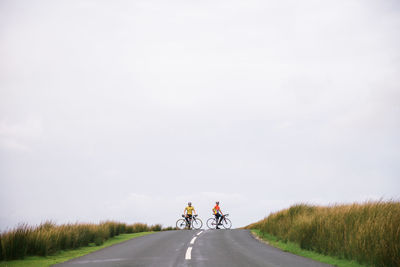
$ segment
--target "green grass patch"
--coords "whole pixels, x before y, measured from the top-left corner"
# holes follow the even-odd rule
[[[252,229],[251,232],[261,239],[268,242],[271,245],[284,251],[304,257],[308,258],[324,263],[340,267],[364,267],[367,265],[361,265],[354,261],[348,261],[350,260],[336,258],[317,253],[312,251],[301,249],[299,245],[295,243],[288,241],[289,242],[284,242],[280,240],[276,237],[272,235],[265,233],[261,233],[261,231],[257,229]]]
[[[101,246],[97,246],[93,243],[89,244],[89,246],[76,249],[72,250],[60,251],[53,255],[44,257],[37,256],[33,256],[27,257],[23,260],[1,261],[0,263],[0,267],[41,267],[50,266],[55,264],[64,262],[71,259],[86,255],[93,252],[115,244],[123,242],[131,239],[136,237],[143,236],[154,232],[141,232],[139,233],[126,234],[122,234],[113,237],[104,242]]]

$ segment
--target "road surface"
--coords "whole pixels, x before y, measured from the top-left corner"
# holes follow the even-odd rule
[[[57,265],[57,267],[68,266],[72,266],[76,267],[81,266],[105,267],[122,266],[139,266],[170,267],[180,266],[195,267],[208,266],[215,267],[219,266],[240,267],[246,266],[285,267],[305,267],[311,266],[316,267],[331,266],[285,252],[260,242],[254,238],[248,230],[199,230],[195,231],[185,230],[180,231],[168,231],[144,236],[136,238],[98,251],[76,259]]]

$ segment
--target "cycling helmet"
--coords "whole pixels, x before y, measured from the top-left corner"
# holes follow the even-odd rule
[[[219,201],[216,201],[216,204],[219,204]]]
[[[189,207],[192,203],[190,202],[188,202]]]

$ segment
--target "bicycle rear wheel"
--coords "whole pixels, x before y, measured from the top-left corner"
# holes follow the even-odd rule
[[[215,229],[217,224],[216,223],[216,222],[215,218],[209,218],[206,223],[208,228],[211,229]]]
[[[186,220],[184,219],[178,219],[176,223],[176,227],[181,230],[185,229],[187,225]]]
[[[230,229],[232,227],[232,223],[231,222],[228,218],[224,218],[221,223],[222,223],[222,226],[226,229]]]
[[[203,225],[203,221],[202,223],[201,219],[197,218],[195,219],[193,219],[192,222],[192,228],[195,229],[200,229]]]

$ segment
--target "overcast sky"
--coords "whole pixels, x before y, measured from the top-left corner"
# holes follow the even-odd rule
[[[213,203],[219,199],[223,211],[229,213],[236,228],[254,222],[273,212],[299,202],[318,204],[343,203],[373,199],[400,199],[400,1],[357,0],[311,1],[194,0],[174,1],[139,0],[113,1],[40,1],[0,0],[0,230],[22,222],[35,224],[48,219],[58,222],[95,222],[110,219],[126,222],[161,223],[165,226],[174,225],[189,200],[204,220],[210,217]]]

